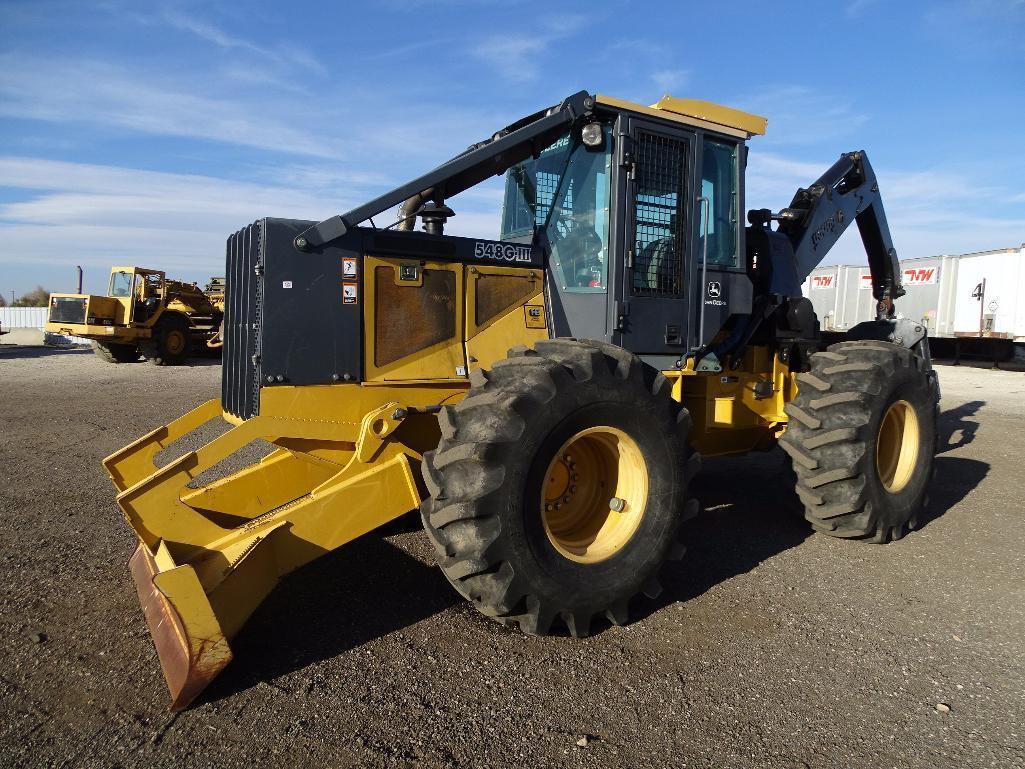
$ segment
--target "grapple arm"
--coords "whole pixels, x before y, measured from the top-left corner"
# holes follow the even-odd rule
[[[876,176],[864,151],[844,153],[813,185],[798,190],[789,206],[773,217],[779,220],[779,231],[785,234],[792,243],[799,279],[803,282],[822,261],[852,221],[856,221],[865,248],[872,277],[873,295],[878,302],[886,304],[886,312],[891,313],[893,300],[903,295],[898,258],[890,234]]]

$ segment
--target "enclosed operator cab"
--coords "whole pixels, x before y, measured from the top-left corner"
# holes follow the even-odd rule
[[[144,324],[155,315],[161,304],[165,293],[166,277],[164,272],[136,267],[114,267],[111,272],[108,290],[108,296],[116,298],[123,309],[124,322]]]
[[[592,123],[576,131],[570,130],[534,158],[523,161],[507,171],[501,232],[502,240],[528,242],[539,232],[550,251],[550,299],[554,335],[604,339],[649,358],[662,368],[672,368],[686,353],[708,343],[730,314],[751,312],[751,285],[745,274],[743,169],[746,159],[746,138],[765,131],[765,119],[714,104],[665,97],[651,108],[599,95]]]

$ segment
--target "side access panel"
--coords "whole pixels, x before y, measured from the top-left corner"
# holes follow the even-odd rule
[[[549,337],[543,290],[543,270],[533,269],[475,266],[468,266],[466,278],[466,355],[469,369],[490,368],[495,361],[505,358],[509,349],[518,345],[531,345],[535,342]]]
[[[365,377],[366,381],[461,380],[466,378],[466,360],[463,342],[464,310],[464,264],[456,262],[439,262],[412,258],[380,257],[367,255],[364,262],[364,324]]]

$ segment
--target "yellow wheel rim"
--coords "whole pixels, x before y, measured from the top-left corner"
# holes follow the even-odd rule
[[[887,492],[896,493],[904,489],[912,477],[918,456],[919,448],[919,424],[916,413],[910,403],[904,400],[893,402],[884,416],[878,434],[876,449],[876,464],[879,477]]]
[[[578,563],[591,564],[606,560],[624,547],[636,532],[645,513],[648,491],[648,475],[645,461],[637,443],[624,432],[615,428],[602,426],[581,430],[564,443],[549,465],[544,477],[541,510],[545,531],[553,547],[563,556]]]
[[[186,343],[185,336],[179,331],[175,330],[168,333],[166,339],[166,347],[170,355],[179,355],[185,348]]]

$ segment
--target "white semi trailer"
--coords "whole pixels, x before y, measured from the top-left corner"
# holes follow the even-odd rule
[[[1016,248],[911,259],[901,261],[902,279],[906,294],[896,302],[898,314],[926,325],[936,355],[979,355],[1003,361],[1014,355],[1014,343],[1025,343],[1025,243]],[[841,332],[876,316],[869,267],[835,265],[816,268],[803,286],[804,295],[811,299],[823,331]]]

